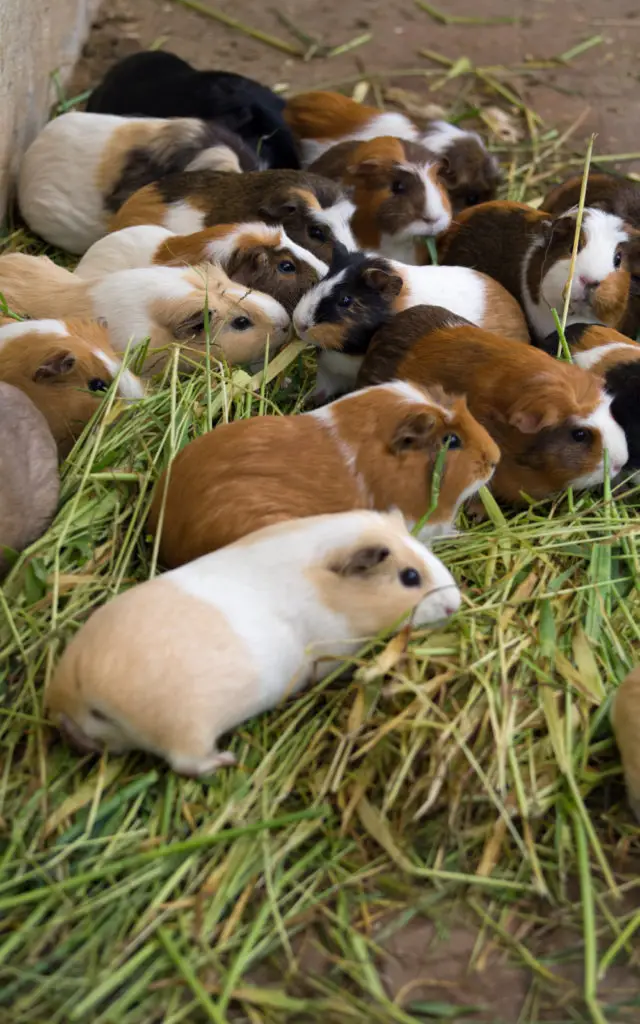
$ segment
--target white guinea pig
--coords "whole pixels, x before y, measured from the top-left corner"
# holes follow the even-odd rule
[[[67,647],[44,697],[53,719],[82,750],[122,752],[137,748],[164,757],[176,772],[199,776],[236,761],[232,753],[218,751],[218,738],[245,720],[272,707],[313,680],[323,678],[343,659],[355,653],[365,640],[411,616],[416,627],[447,618],[458,609],[461,595],[450,573],[438,559],[409,534],[400,513],[353,512],[300,519],[262,529],[225,548],[130,589],[96,611]]]

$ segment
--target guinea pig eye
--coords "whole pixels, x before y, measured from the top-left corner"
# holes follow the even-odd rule
[[[579,444],[583,444],[590,443],[593,435],[591,430],[584,428],[576,428],[571,431],[572,440]]]
[[[234,330],[241,331],[246,331],[252,326],[252,322],[250,318],[246,316],[238,316],[231,321],[231,326]]]
[[[418,587],[422,585],[422,578],[419,572],[413,568],[406,568],[399,573],[399,579],[403,586],[410,587]]]
[[[309,238],[313,239],[321,243],[325,243],[327,241],[327,237],[324,231],[319,227],[315,225],[310,225],[307,231]]]
[[[349,295],[342,295],[338,301],[338,305],[343,308],[349,308],[353,303],[353,298]]]
[[[394,180],[390,187],[392,194],[396,195],[400,195],[406,193],[406,187],[404,182],[400,180]]]
[[[462,448],[462,442],[459,436],[455,434],[448,434],[443,437],[442,442],[443,446],[447,446],[449,450],[454,449],[458,449]]]
[[[283,260],[278,264],[277,268],[280,273],[287,274],[291,274],[295,273],[295,267],[294,263],[288,260]]]
[[[88,389],[93,392],[104,392],[108,391],[109,384],[100,378],[94,378],[88,381]]]
[[[614,255],[613,261],[613,265],[616,270],[621,266],[622,262],[622,253],[618,250]]]

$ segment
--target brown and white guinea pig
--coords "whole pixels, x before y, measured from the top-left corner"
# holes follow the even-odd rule
[[[91,320],[51,320],[27,320],[0,326],[0,380],[12,385],[25,393],[44,416],[56,442],[61,457],[66,456],[100,405],[113,380],[118,376],[118,396],[128,400],[143,398],[144,390],[141,381],[128,370],[121,367],[121,362],[113,348],[106,327]]]
[[[289,100],[285,109],[285,118],[300,142],[305,166],[312,164],[329,149],[336,145],[349,141],[364,141],[383,136],[389,136],[421,144],[441,161],[441,176],[448,190],[455,210],[494,198],[501,175],[496,159],[488,153],[481,138],[477,133],[461,129],[444,121],[431,121],[422,132],[405,114],[380,109],[362,104],[335,92],[316,91],[298,95]]]
[[[267,527],[230,546],[125,591],[95,611],[66,648],[45,694],[45,708],[70,741],[84,751],[123,752],[137,748],[165,758],[175,771],[196,777],[237,762],[233,752],[218,749],[220,737],[242,722],[273,707],[312,682],[321,679],[358,651],[366,640],[407,620],[416,628],[446,619],[459,608],[460,594],[454,579],[441,562],[408,533],[400,515],[352,510],[340,515],[321,515]]]
[[[233,363],[263,362],[267,343],[270,353],[277,351],[288,338],[291,321],[285,309],[272,297],[232,282],[221,267],[208,263],[193,267],[157,266],[120,271],[101,278],[85,280],[56,265],[48,258],[12,253],[0,258],[0,291],[13,311],[33,318],[54,317],[102,318],[106,321],[112,345],[118,353],[150,341],[143,368],[146,375],[159,371],[169,358],[171,345],[179,344],[184,354],[178,365],[187,372],[206,357],[208,327],[211,356]]]
[[[640,229],[640,183],[610,174],[596,172],[589,175],[587,183],[586,198],[586,205],[616,215],[635,228]],[[580,198],[582,183],[582,173],[568,178],[564,183],[551,189],[543,201],[542,208],[553,216],[558,216],[577,206]]]
[[[607,392],[612,397],[611,414],[624,430],[628,447],[628,460],[624,468],[635,475],[640,469],[640,344],[608,327],[586,323],[575,323],[565,328],[565,337],[575,364],[602,378]],[[559,335],[555,332],[538,346],[552,356],[556,356],[559,350]]]
[[[561,314],[564,306],[563,292],[568,280],[578,211],[572,210],[557,218],[518,203],[496,201],[463,211],[439,242],[441,262],[445,265],[473,267],[495,278],[518,300],[526,313],[533,336],[540,341],[555,329],[552,308]],[[584,212],[578,253],[572,283],[568,322],[581,321],[603,322],[633,336],[640,327],[640,234],[616,216],[588,207]]]
[[[632,670],[619,686],[614,696],[611,713],[611,719],[616,740],[621,756],[629,804],[636,819],[640,822],[640,665]]]
[[[257,168],[256,158],[236,134],[213,122],[187,118],[166,119],[121,117],[113,115],[72,111],[62,115],[47,124],[28,149],[21,163],[18,180],[18,201],[21,213],[30,228],[47,241],[71,252],[80,254],[107,232],[110,218],[128,197],[145,185],[165,175],[178,171],[204,169],[238,173]]]
[[[440,176],[440,164],[427,149],[417,143],[388,136],[362,141],[349,141],[330,148],[309,169],[353,188],[352,198],[356,208],[350,223],[357,241],[364,248],[373,249],[388,257],[408,263],[425,262],[416,258],[415,248],[419,238],[441,234],[451,223],[451,205],[446,188]]]
[[[148,525],[152,533],[161,532],[159,553],[165,565],[173,567],[230,543],[263,526],[298,517],[363,508],[387,510],[396,506],[410,521],[419,522],[429,509],[434,466],[444,444],[448,445],[436,508],[420,535],[422,539],[450,531],[460,503],[491,477],[500,453],[484,429],[470,415],[463,399],[445,397],[440,388],[432,395],[402,381],[366,389],[315,411],[293,416],[265,416],[234,421],[201,436],[182,449],[155,487]]]
[[[519,503],[523,494],[539,500],[572,486],[581,489],[601,484],[605,474],[605,447],[608,451],[610,476],[615,477],[629,459],[624,432],[611,414],[611,399],[598,378],[573,364],[558,361],[530,345],[515,345],[512,341],[480,329],[440,307],[416,307],[399,315],[375,335],[360,371],[358,383],[365,387],[398,378],[426,388],[437,384],[465,395],[472,415],[491,433],[502,455],[490,487],[500,499]]]
[[[300,298],[328,272],[328,266],[309,251],[291,240],[281,225],[268,225],[263,222],[220,225],[189,235],[177,235],[157,225],[139,225],[114,232],[97,241],[86,253],[74,271],[76,275],[86,279],[129,268],[156,265],[184,266],[207,262],[218,263],[234,281],[273,296],[291,313]]]
[[[0,380],[0,579],[7,571],[11,562],[4,550],[22,551],[45,532],[55,514],[59,492],[58,458],[55,441],[44,417],[23,391]]]
[[[293,241],[311,251],[320,259],[329,263],[334,245],[338,242],[353,250],[358,247],[349,224],[355,207],[339,184],[309,172],[290,170],[268,170],[240,175],[231,175],[205,171],[170,175],[138,191],[120,209],[111,222],[111,230],[142,224],[158,224],[177,234],[186,235],[217,225],[261,220],[271,224],[281,224]]]
[[[293,315],[294,328],[301,338],[319,348],[318,375],[315,395],[318,400],[353,388],[358,370],[374,332],[401,310],[420,304],[441,304],[479,326],[517,341],[529,342],[529,335],[520,305],[497,281],[468,267],[412,266],[361,252],[351,253],[337,247],[328,276],[302,298]]]

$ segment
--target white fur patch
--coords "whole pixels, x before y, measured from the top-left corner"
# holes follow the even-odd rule
[[[138,399],[144,397],[144,389],[142,384],[130,371],[125,369],[121,372],[118,384],[118,391],[121,397],[128,399]],[[120,360],[112,358],[108,354],[98,347],[93,347],[93,353],[111,373],[113,380],[117,377],[121,364]]]
[[[609,463],[609,476],[616,477],[628,460],[628,447],[625,433],[621,426],[613,419],[610,409],[612,397],[604,394],[601,401],[594,411],[586,418],[573,420],[575,426],[582,426],[599,432],[602,439],[603,448],[607,448]],[[604,479],[604,457],[592,471],[573,480],[572,485],[579,489],[585,489],[602,483]]]
[[[203,229],[205,217],[204,213],[185,201],[179,201],[169,205],[164,216],[162,226],[175,234],[185,235],[195,233]]]
[[[109,324],[110,339],[116,351],[125,351],[130,340],[134,346],[148,337],[152,326],[150,308],[152,303],[160,299],[171,299],[182,300],[193,293],[193,286],[185,277],[185,269],[160,266],[116,272],[96,281],[87,282],[96,316],[103,316]]]
[[[350,355],[336,350],[321,350],[318,355],[316,383],[313,393],[314,398],[323,400],[354,391],[357,376],[363,361],[363,356]]]
[[[245,302],[245,308],[247,315],[251,313],[253,307],[261,310],[270,321],[275,329],[284,330],[290,326],[290,318],[284,307],[273,297],[262,292],[248,288],[244,285],[231,285],[225,288],[224,295],[237,297],[239,302]],[[242,315],[243,310],[239,310],[237,315]]]
[[[172,232],[158,225],[136,225],[108,234],[93,244],[87,251],[75,269],[74,274],[86,280],[122,270],[151,266],[157,249],[169,238],[174,237]]]
[[[359,247],[353,235],[350,224],[355,208],[354,204],[348,198],[343,198],[332,206],[322,209],[312,211],[312,218],[316,223],[326,225],[331,229],[334,239],[344,245],[348,251],[356,251]]]
[[[577,365],[586,370],[590,370],[597,366],[597,364],[611,352],[623,350],[629,350],[630,355],[636,359],[640,358],[640,346],[636,344],[620,342],[616,342],[608,345],[606,344],[580,351],[571,352],[573,360]]]
[[[406,304],[405,308],[419,304],[436,305],[444,308],[478,326],[483,326],[486,307],[486,282],[484,276],[476,271],[465,267],[429,266],[418,267],[391,261],[394,268],[408,284],[408,294],[403,295]]]
[[[445,121],[440,120],[431,122],[426,133],[421,138],[419,142],[436,155],[444,155],[450,147],[465,137],[472,137],[482,144],[480,136],[475,133],[466,131]]]
[[[295,308],[293,314],[293,323],[296,334],[305,341],[305,334],[314,324],[315,311],[322,299],[331,294],[337,284],[346,278],[347,273],[345,269],[317,284],[302,297]]]
[[[307,167],[321,156],[326,151],[339,143],[349,141],[364,141],[383,136],[387,136],[414,141],[418,140],[419,136],[418,130],[408,117],[398,112],[385,111],[372,118],[356,132],[335,138],[318,140],[314,139],[307,139],[301,140],[303,166]]]
[[[428,221],[427,230],[421,233],[431,235],[438,235],[449,227],[451,220],[451,213],[445,204],[443,193],[443,187],[438,187],[432,177],[433,163],[426,163],[418,169],[418,174],[423,183],[425,191],[425,197],[424,218]]]
[[[277,247],[279,249],[289,249],[293,255],[310,266],[315,270],[320,280],[326,276],[328,272],[328,265],[318,258],[308,250],[293,241],[286,233],[284,229],[280,229],[280,241]]]
[[[233,173],[241,173],[241,168],[238,156],[231,148],[225,145],[216,145],[203,150],[186,166],[185,171],[196,171],[205,169]]]
[[[40,320],[33,320],[17,321],[0,327],[0,348],[6,344],[16,339],[33,333],[40,334],[49,334],[60,337],[68,337],[69,333],[67,328],[63,321],[52,319],[44,319]]]

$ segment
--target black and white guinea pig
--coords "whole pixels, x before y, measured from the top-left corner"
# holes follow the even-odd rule
[[[234,132],[214,122],[189,118],[162,119],[150,118],[128,118],[111,115],[72,111],[62,115],[47,124],[28,149],[20,166],[18,182],[18,200],[21,213],[30,228],[50,243],[79,255],[108,231],[109,219],[129,196],[145,185],[173,172],[204,169],[238,173],[256,169],[257,163],[254,154]]]
[[[197,70],[173,53],[158,51],[145,51],[128,56],[111,67],[102,81],[90,95],[87,105],[87,111],[131,116],[165,117],[191,117],[216,121],[239,135],[256,154],[260,169],[275,168],[298,168],[300,164],[296,142],[283,117],[285,102],[273,91],[250,78],[230,72],[213,70],[205,71]]]

